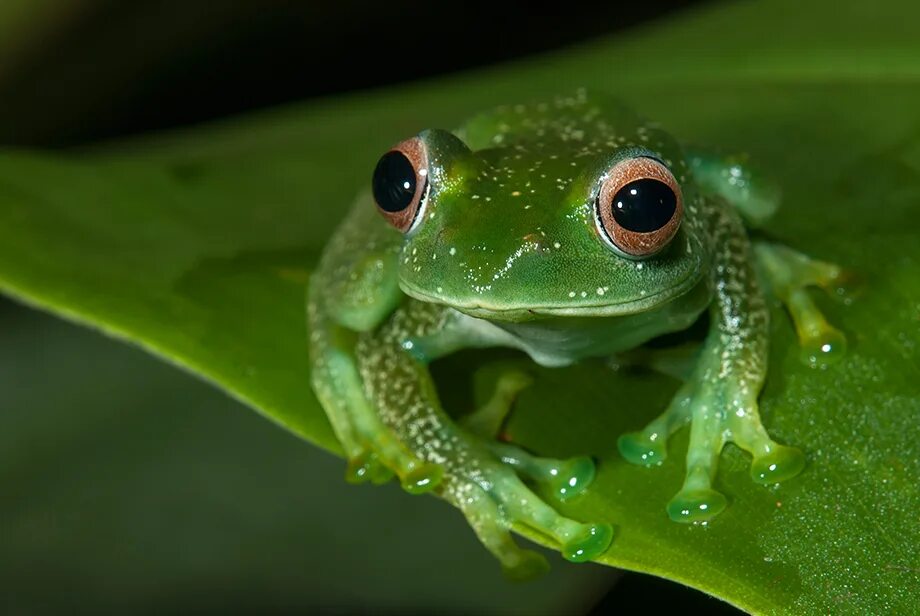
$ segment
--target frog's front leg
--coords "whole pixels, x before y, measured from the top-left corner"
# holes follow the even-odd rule
[[[551,485],[563,478],[580,488],[590,479],[583,466],[584,459],[571,463],[536,458],[512,447],[475,434],[455,424],[442,409],[426,363],[438,355],[457,349],[457,340],[466,339],[469,345],[485,346],[487,341],[468,331],[462,336],[465,320],[450,308],[409,300],[378,329],[360,336],[355,347],[365,396],[374,405],[383,424],[413,455],[443,469],[443,479],[436,492],[461,509],[484,545],[498,557],[509,575],[516,578],[542,569],[542,557],[520,549],[509,536],[512,525],[524,525],[554,538],[561,545],[563,556],[574,561],[590,560],[605,551],[612,538],[612,529],[607,524],[584,524],[561,516],[522,482],[516,472]]]
[[[714,264],[714,299],[710,312],[711,326],[699,360],[689,379],[681,388],[666,412],[643,431],[625,436],[619,442],[620,450],[628,460],[643,464],[658,463],[664,456],[665,442],[672,432],[687,422],[691,421],[691,432],[686,461],[687,468],[683,487],[667,506],[668,515],[675,521],[696,522],[710,519],[726,507],[726,499],[712,488],[719,455],[725,444],[731,442],[752,454],[751,478],[762,485],[776,483],[797,475],[804,466],[804,456],[799,450],[778,444],[770,438],[760,419],[757,399],[766,375],[769,315],[765,300],[753,268],[753,254],[736,212],[726,209],[713,212],[714,246],[719,247]]]

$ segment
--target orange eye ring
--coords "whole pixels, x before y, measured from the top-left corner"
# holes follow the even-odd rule
[[[595,205],[596,223],[601,236],[618,252],[629,258],[639,259],[649,257],[663,249],[673,238],[679,228],[683,215],[683,200],[680,187],[673,175],[663,163],[650,157],[637,157],[617,162],[606,174],[600,187]]]
[[[372,179],[372,192],[378,210],[391,225],[405,233],[411,230],[420,218],[429,190],[429,166],[426,146],[420,138],[415,137],[397,144],[381,157],[375,168]]]

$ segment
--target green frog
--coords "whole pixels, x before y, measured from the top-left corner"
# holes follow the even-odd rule
[[[475,116],[456,131],[426,130],[384,152],[374,170],[370,190],[363,194],[330,240],[310,284],[308,303],[313,387],[348,458],[347,479],[383,483],[395,475],[409,493],[433,492],[460,509],[477,535],[512,578],[528,577],[548,567],[542,555],[519,547],[508,532],[514,524],[529,527],[557,541],[565,558],[578,562],[596,558],[609,548],[614,533],[606,521],[583,522],[561,516],[550,501],[574,498],[589,487],[596,469],[591,458],[555,459],[540,457],[496,437],[517,393],[529,383],[528,375],[512,369],[500,377],[489,403],[456,421],[443,410],[427,364],[459,349],[505,347],[521,350],[541,366],[565,366],[585,359],[638,356],[684,381],[663,413],[642,430],[619,436],[618,449],[627,461],[652,467],[665,461],[668,436],[690,423],[685,482],[665,509],[674,521],[702,523],[723,511],[728,501],[711,486],[721,450],[730,441],[752,455],[751,479],[765,485],[784,481],[801,472],[806,461],[800,450],[773,441],[760,420],[757,400],[767,373],[768,321],[767,290],[787,306],[809,363],[822,366],[843,353],[844,337],[826,322],[806,291],[810,285],[834,290],[842,280],[842,269],[774,243],[750,240],[747,231],[768,219],[778,207],[778,190],[742,159],[683,149],[671,135],[615,100],[579,92],[545,102],[504,106]],[[702,319],[708,332],[694,353],[659,358],[646,342],[686,330]],[[553,496],[543,499],[527,485],[536,483]]]

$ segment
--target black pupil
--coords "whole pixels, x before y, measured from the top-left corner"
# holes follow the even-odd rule
[[[644,233],[656,231],[666,225],[673,215],[677,206],[676,195],[668,185],[658,180],[652,179],[640,179],[623,186],[615,195],[611,204],[613,217],[620,226],[630,231]]]
[[[374,171],[372,183],[373,194],[377,204],[385,211],[394,213],[404,210],[412,203],[416,190],[416,172],[408,158],[402,152],[392,151],[383,155],[379,161]]]

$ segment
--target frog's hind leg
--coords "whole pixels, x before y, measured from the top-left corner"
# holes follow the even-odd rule
[[[312,384],[347,458],[346,479],[352,483],[382,483],[388,481],[395,471],[406,491],[420,494],[436,487],[441,478],[441,470],[438,466],[426,463],[407,450],[382,423],[364,395],[353,351],[353,334],[331,321],[316,304],[310,303],[309,314],[311,328]]]
[[[531,579],[545,573],[549,567],[547,560],[538,552],[522,549],[513,539],[504,517],[497,504],[486,491],[474,484],[457,485],[458,492],[454,500],[481,542],[499,561],[505,574],[509,579],[520,581]]]
[[[579,465],[533,457],[510,445],[493,442],[491,437],[477,435],[455,423],[442,409],[433,380],[423,360],[406,350],[406,334],[411,331],[417,339],[430,341],[442,331],[450,336],[452,314],[442,307],[418,302],[409,302],[378,330],[361,336],[356,347],[365,395],[376,404],[379,417],[388,430],[416,456],[443,469],[443,482],[436,492],[462,509],[482,542],[501,560],[504,567],[514,576],[541,569],[532,556],[521,552],[506,533],[514,526],[525,526],[558,542],[565,558],[578,562],[593,559],[605,551],[612,539],[613,529],[607,524],[581,523],[562,516],[523,482],[516,473],[552,482],[555,474],[573,481],[572,490],[577,491],[593,474],[593,463],[588,473]],[[506,379],[487,414],[503,415],[521,384]]]
[[[807,287],[816,286],[830,292],[840,290],[849,278],[842,268],[833,264],[812,259],[805,255],[782,245],[760,242],[753,245],[755,256],[772,291],[787,308],[792,319],[803,351],[803,359],[811,366],[822,366],[837,360],[845,353],[846,341],[842,333],[829,324],[808,294]]]

